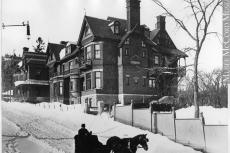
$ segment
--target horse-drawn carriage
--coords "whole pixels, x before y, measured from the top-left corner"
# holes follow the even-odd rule
[[[137,150],[138,146],[139,146],[145,150],[148,150],[148,144],[147,146],[148,139],[146,138],[146,134],[138,135],[132,138],[127,138],[121,139],[118,137],[114,136],[108,139],[106,145],[103,145],[98,139],[97,135],[94,135],[90,134],[88,135],[77,135],[74,137],[75,141],[75,153],[110,153],[111,151],[114,153],[135,153]]]

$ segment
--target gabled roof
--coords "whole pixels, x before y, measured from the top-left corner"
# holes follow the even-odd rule
[[[160,52],[164,54],[176,55],[177,56],[183,58],[188,57],[188,55],[181,51],[177,49],[173,49],[164,47],[161,46],[160,48]]]
[[[150,34],[150,39],[153,40],[158,33],[159,33],[160,29],[155,29],[151,31]]]
[[[158,46],[159,49],[161,53],[170,55],[174,55],[182,58],[187,57],[188,57],[188,55],[181,51],[177,49],[175,45],[174,44],[173,42],[173,46],[176,48],[169,48],[162,46]],[[160,34],[160,29],[155,29],[151,31],[150,34],[150,39],[153,40],[154,40],[154,39],[158,34],[159,32]],[[164,31],[168,36],[170,39],[171,39],[167,32],[168,31]]]
[[[80,49],[77,47],[73,52],[63,57],[60,61],[60,63],[62,63],[72,59],[76,57],[77,56],[75,56]]]
[[[84,33],[86,23],[89,27],[90,28],[92,33],[94,37],[104,38],[107,39],[120,40],[121,38],[122,33],[124,33],[126,26],[126,20],[112,17],[108,17],[107,20],[103,19],[101,19],[89,16],[85,16],[83,21],[79,38],[78,42],[78,44],[81,42],[79,42],[82,38]],[[119,35],[113,33],[109,25],[109,24],[113,22],[116,21],[120,22],[121,26],[121,34],[117,34]]]
[[[65,46],[61,44],[49,43],[48,43],[47,47],[47,51],[45,52],[49,55],[47,56],[54,54],[57,61],[61,60],[60,59],[59,52],[60,54],[61,48],[62,50]]]
[[[131,34],[134,33],[135,29],[136,31],[137,25],[135,25],[135,27],[131,30],[126,33],[121,39],[120,43],[119,43],[118,47],[121,47]]]
[[[86,21],[88,24],[92,32],[95,37],[106,38],[114,39],[118,39],[121,37],[117,35],[116,34],[115,36],[109,26],[109,23],[112,22],[107,20],[95,18],[93,17],[85,16]]]

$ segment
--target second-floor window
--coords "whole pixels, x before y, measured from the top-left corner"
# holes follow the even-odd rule
[[[130,42],[129,38],[127,38],[124,43],[127,44],[131,43]]]
[[[90,55],[92,55],[91,50],[91,46],[87,46],[89,47],[86,47],[86,59],[89,60],[90,60],[92,56]]]
[[[73,82],[71,80],[69,85],[70,87],[70,91],[73,91]]]
[[[146,85],[146,78],[147,77],[143,76],[143,87],[147,86]]]
[[[127,48],[125,48],[125,55],[128,56],[129,54],[129,49]]]
[[[145,45],[144,41],[142,41],[142,47],[146,47],[146,43]]]
[[[149,87],[151,88],[155,88],[155,79],[150,78],[149,81]]]
[[[159,56],[154,56],[154,63],[155,65],[159,65]]]
[[[97,44],[93,47],[95,47],[95,59],[101,59],[101,48],[99,44]]]
[[[92,89],[91,88],[91,73],[87,73],[86,76],[86,90]]]
[[[128,75],[126,75],[126,85],[130,85],[130,76]]]

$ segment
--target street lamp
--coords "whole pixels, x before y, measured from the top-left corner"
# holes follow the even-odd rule
[[[22,24],[16,25],[4,25],[6,24],[2,23],[3,30],[5,27],[12,27],[15,26],[13,27],[18,26],[26,26],[27,31],[26,29],[27,32],[26,33],[28,41],[30,38],[30,28],[29,21],[26,22],[28,23],[22,22]]]

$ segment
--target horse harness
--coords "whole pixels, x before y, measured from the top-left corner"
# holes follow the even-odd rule
[[[134,153],[131,148],[131,139],[128,139],[128,150],[132,153]],[[143,148],[143,147],[138,145],[137,144],[136,149],[139,148]]]

